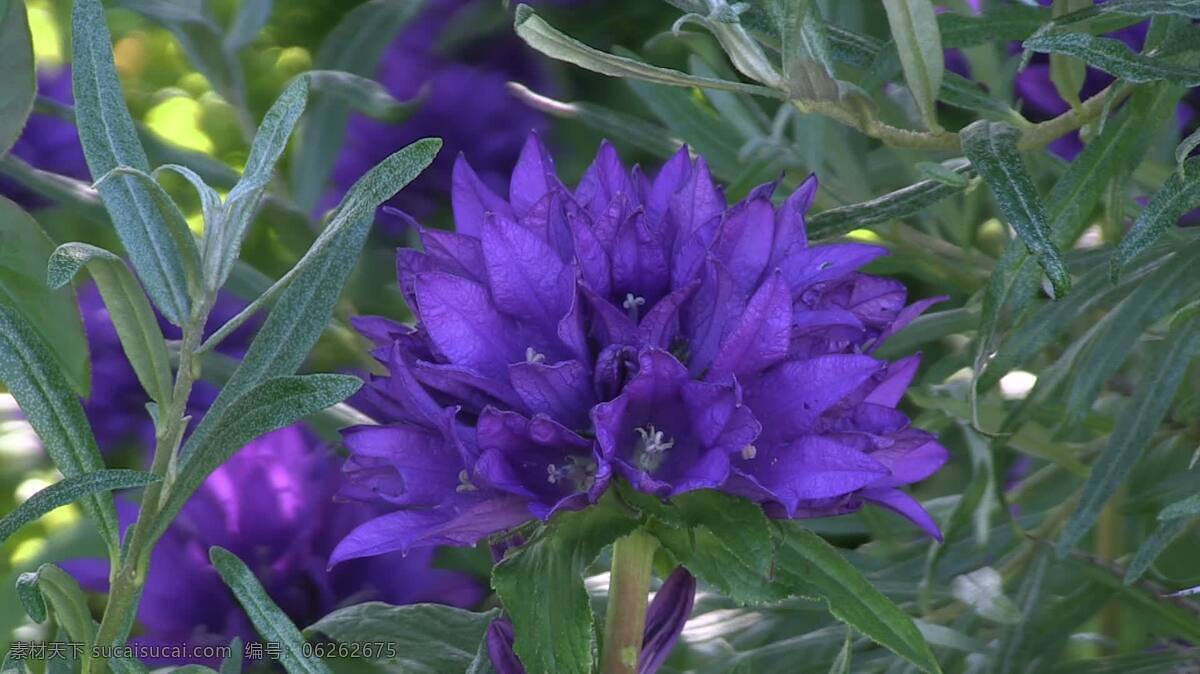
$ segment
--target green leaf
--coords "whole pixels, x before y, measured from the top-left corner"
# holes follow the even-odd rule
[[[149,169],[145,153],[139,141],[116,74],[110,35],[100,0],[76,0],[73,15],[73,85],[80,139],[92,177],[101,177],[121,165],[146,173]],[[99,189],[102,198],[134,267],[156,305],[168,320],[179,326],[189,316],[191,306],[184,258],[189,254],[178,247],[181,232],[172,231],[172,223],[162,219],[156,200],[146,183],[126,174],[115,176]]]
[[[41,440],[45,449],[61,473],[67,478],[103,470],[103,462],[80,402],[65,380],[44,340],[23,317],[4,302],[0,300],[0,379],[8,388]],[[117,520],[112,500],[105,494],[93,494],[82,499],[83,507],[95,521],[103,541],[114,555],[119,548]]]
[[[155,524],[155,539],[163,532],[191,495],[211,473],[250,441],[266,433],[291,424],[308,415],[340,402],[354,393],[361,385],[361,380],[354,376],[327,374],[284,376],[268,379],[258,384],[219,411],[209,411],[204,418],[211,430],[198,440],[195,432],[186,444],[189,449],[176,476],[168,478],[167,499]]]
[[[1122,241],[1112,259],[1111,273],[1114,280],[1119,277],[1121,270],[1128,262],[1155,242],[1169,229],[1173,227],[1186,212],[1200,204],[1200,156],[1187,160],[1183,165],[1183,173],[1172,173],[1164,185],[1156,192],[1139,215]]]
[[[236,107],[244,105],[245,78],[234,52],[224,49],[225,37],[221,28],[203,9],[203,4],[178,3],[167,0],[118,0],[117,5],[136,12],[166,28],[175,36],[188,59],[210,83],[215,91]]]
[[[1165,507],[1158,515],[1158,520],[1163,521],[1193,516],[1200,513],[1200,495],[1193,495],[1172,503]]]
[[[929,129],[938,130],[936,110],[936,99],[942,85],[944,67],[941,38],[933,3],[929,0],[883,0],[892,37],[897,47],[906,82]]]
[[[1200,144],[1200,128],[1190,134],[1180,142],[1175,151],[1175,156],[1177,168],[1177,175],[1181,177],[1186,177],[1186,171],[1185,163],[1188,157]]]
[[[36,572],[26,572],[19,575],[15,584],[16,594],[26,613],[34,622],[41,623],[47,619],[48,611],[45,600],[37,588],[38,577]]]
[[[1050,59],[1050,77],[1060,97],[1074,108],[1081,106],[1080,95],[1086,72],[1086,65],[1081,61],[1072,57],[1061,54],[1051,54]],[[1089,0],[1054,0],[1053,9],[1053,16],[1058,17],[1075,11],[1092,7],[1093,3]]]
[[[1035,255],[1051,282],[1056,297],[1061,298],[1069,291],[1071,281],[1069,272],[1060,252],[1051,239],[1047,216],[1036,188],[1017,149],[1018,131],[1007,124],[980,120],[962,131],[963,147],[969,159],[991,189],[999,210],[1009,224],[1014,227],[1029,250]]]
[[[144,486],[162,479],[152,474],[133,470],[104,470],[67,478],[39,491],[15,509],[0,518],[0,544],[23,526],[36,520],[47,513],[59,507],[73,503],[90,494]]]
[[[622,510],[610,489],[599,503],[582,511],[560,512],[525,545],[505,558],[493,569],[492,584],[513,622],[515,634],[514,650],[530,674],[589,674],[594,671],[597,642],[589,598],[583,582],[583,573],[606,545],[636,529],[638,521]]]
[[[1196,0],[1109,0],[1096,8],[1103,13],[1115,13],[1138,17],[1165,16],[1178,16],[1193,19],[1200,19],[1200,1]]]
[[[815,533],[795,525],[784,525],[781,544],[777,552],[776,571],[778,579],[799,588],[808,588],[803,594],[817,593],[827,601],[830,611],[838,619],[927,672],[941,672],[940,668],[927,643],[911,618],[879,591],[833,547]]]
[[[417,0],[369,0],[350,11],[324,39],[313,63],[315,69],[342,71],[365,77],[373,75],[384,50],[399,30],[415,16],[424,3]],[[321,96],[312,103],[298,134],[302,140],[292,158],[289,176],[292,193],[303,212],[311,211],[326,188],[334,163],[342,145],[350,110],[343,100]]]
[[[1104,506],[1125,480],[1169,410],[1190,363],[1200,348],[1200,313],[1192,313],[1173,325],[1163,344],[1153,355],[1124,414],[1117,416],[1116,425],[1108,444],[1094,465],[1083,490],[1079,506],[1065,527],[1058,543],[1058,552],[1061,557],[1090,529]]]
[[[266,113],[253,140],[243,174],[225,200],[223,212],[212,222],[206,222],[203,258],[205,287],[210,292],[222,287],[237,258],[253,217],[273,177],[276,164],[286,148],[290,136],[306,105],[308,96],[308,79],[302,76],[293,80]]]
[[[612,77],[635,79],[674,86],[708,88],[776,98],[784,97],[783,92],[757,85],[751,85],[740,82],[694,76],[681,71],[653,66],[640,61],[597,50],[562,33],[543,20],[527,5],[521,4],[516,10],[514,27],[518,35],[534,49],[552,58],[570,63],[591,71]]]
[[[54,290],[45,285],[45,269],[54,247],[53,243],[34,219],[14,203],[0,195],[0,303],[6,303],[21,313],[50,349],[54,365],[65,377],[74,391],[86,396],[90,388],[90,368],[87,343],[73,290],[69,288]]]
[[[243,561],[232,553],[218,546],[212,546],[209,551],[210,560],[227,586],[231,589],[259,634],[267,641],[278,644],[282,647],[281,663],[290,674],[330,674],[330,669],[317,657],[306,657],[303,653],[304,640],[298,629],[270,598],[252,572]]]
[[[311,637],[319,633],[346,644],[393,644],[395,651],[365,657],[372,660],[385,661],[389,667],[410,674],[436,674],[465,671],[472,663],[489,625],[500,613],[497,609],[479,613],[437,604],[420,604],[394,606],[379,602],[367,602],[334,611],[303,631],[305,635]]]
[[[394,153],[357,181],[343,198],[326,227],[295,266],[242,313],[251,312],[278,295],[279,299],[238,367],[182,450],[181,456],[185,459],[210,430],[211,421],[230,402],[267,378],[293,373],[298,369],[328,323],[338,297],[361,252],[376,209],[428,166],[440,147],[440,140],[424,139]],[[209,340],[220,340],[224,327]]]
[[[225,36],[223,45],[227,54],[235,55],[253,43],[269,19],[273,9],[274,0],[242,0],[237,9],[233,22]]]
[[[964,189],[968,186],[969,180],[966,176],[950,168],[939,163],[931,162],[918,162],[914,167],[926,178],[940,182],[949,186]]]
[[[21,134],[36,97],[37,83],[31,35],[24,2],[10,0],[0,4],[0,52],[5,55],[5,75],[0,93],[0,156],[5,155]]]
[[[58,288],[68,284],[82,266],[86,265],[101,294],[106,308],[117,332],[122,348],[142,386],[154,401],[164,405],[171,400],[173,383],[170,361],[165,342],[152,308],[141,287],[121,259],[108,251],[84,243],[67,243],[56,249],[48,261],[47,284],[52,288]]]
[[[1043,596],[1046,575],[1050,556],[1047,552],[1038,551],[1031,568],[1023,577],[1018,592],[1016,602],[1019,612],[1017,621],[1006,628],[1002,634],[996,649],[994,672],[998,674],[1006,674],[1025,671],[1025,667],[1036,651],[1031,648],[1028,642],[1040,636],[1033,623],[1044,603]],[[1063,625],[1064,630],[1069,628]]]
[[[903,219],[922,211],[932,205],[961,192],[963,188],[931,179],[919,182],[870,200],[856,204],[824,210],[807,219],[807,229],[810,239],[822,239],[834,237],[853,230],[896,219]],[[942,163],[943,167],[965,177],[971,176],[974,170],[969,163],[960,159]]]
[[[829,674],[851,674],[851,669],[853,649],[853,639],[854,633],[852,629],[847,629],[846,638],[842,647],[829,670]]]
[[[1158,515],[1160,520],[1151,534],[1144,540],[1127,568],[1123,581],[1127,585],[1137,581],[1150,567],[1161,553],[1192,524],[1191,520],[1182,517],[1171,519],[1164,518],[1165,510]]]
[[[241,674],[243,666],[244,654],[243,642],[241,638],[236,636],[231,640],[229,648],[230,650],[229,656],[224,659],[221,664],[219,670],[219,674]],[[253,0],[248,4],[254,4]]]
[[[649,521],[647,528],[661,543],[678,565],[684,566],[700,579],[720,589],[723,594],[738,602],[771,602],[785,598],[784,589],[773,583],[770,577],[770,564],[773,552],[770,525],[760,506],[747,500],[708,490],[689,492],[673,498],[667,505],[655,498],[627,488],[621,491],[622,499],[640,509]]]
[[[409,117],[420,104],[420,96],[410,101],[398,101],[386,87],[374,80],[349,72],[333,70],[311,70],[305,72],[303,76],[308,79],[313,91],[328,95],[345,103],[354,109],[374,119],[395,124],[402,122]]]
[[[841,94],[833,72],[832,58],[824,25],[819,15],[819,9],[809,0],[775,0],[768,5],[768,11],[772,14],[780,32],[783,78],[793,98],[837,101]]]
[[[180,176],[190,183],[196,192],[201,202],[203,219],[206,224],[206,232],[208,229],[208,223],[215,223],[220,220],[222,209],[222,199],[219,193],[207,184],[203,177],[188,167],[177,164],[165,164],[155,168],[151,174],[156,180],[163,172],[172,172]]]
[[[963,110],[974,112],[984,117],[999,120],[1018,120],[1022,117],[1008,104],[988,94],[986,88],[981,84],[961,76],[951,71],[945,71],[941,88],[938,93],[938,101]]]
[[[51,564],[43,564],[33,573],[23,574],[21,583],[24,587],[26,593],[36,593],[37,600],[28,599],[29,595],[23,595],[26,608],[30,607],[30,601],[41,602],[37,610],[41,616],[30,615],[34,618],[42,617],[41,622],[52,615],[56,622],[66,630],[71,639],[87,646],[92,644],[96,631],[96,625],[91,616],[85,596],[77,581],[61,569]]]
[[[1187,87],[1200,85],[1200,70],[1134,52],[1119,39],[1098,37],[1085,33],[1050,33],[1032,37],[1023,43],[1024,48],[1038,52],[1071,56],[1079,59],[1090,66],[1106,72],[1120,79],[1135,83],[1166,81]]]
[[[739,133],[724,119],[710,108],[702,104],[684,90],[627,79],[626,83],[653,114],[677,137],[688,139],[698,154],[704,156],[712,168],[713,174],[727,178],[735,176],[743,166],[738,157],[743,141]]]

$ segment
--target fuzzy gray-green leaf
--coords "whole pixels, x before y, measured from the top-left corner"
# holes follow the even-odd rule
[[[944,66],[940,33],[933,4],[930,0],[883,0],[892,37],[897,47],[906,82],[914,97],[928,128],[935,130],[939,129],[936,116],[936,99],[942,85]]]
[[[1156,241],[1188,211],[1200,204],[1200,157],[1184,161],[1182,173],[1173,173],[1166,182],[1153,196],[1139,215],[1122,241],[1113,257],[1111,273],[1114,279],[1119,276],[1123,267],[1132,259]]]
[[[5,65],[4,87],[0,92],[0,156],[4,156],[20,135],[33,106],[36,95],[37,85],[32,41],[24,2],[10,1],[0,4],[0,53],[4,53]]]
[[[257,631],[264,640],[280,645],[282,649],[281,663],[290,674],[330,674],[330,670],[320,658],[306,656],[303,652],[304,638],[294,624],[272,600],[246,564],[234,554],[218,546],[212,546],[209,552],[210,559],[224,582],[228,586],[244,609]]]
[[[0,518],[0,544],[23,526],[39,518],[54,509],[77,501],[86,496],[96,493],[143,486],[161,480],[158,476],[140,471],[116,469],[87,473],[64,479],[36,493],[11,512]]]
[[[97,179],[122,165],[146,173],[149,165],[126,105],[114,65],[111,39],[100,0],[76,0],[73,14],[73,88],[80,139],[92,176]],[[99,189],[101,196],[133,265],[155,303],[169,321],[180,326],[189,314],[191,302],[184,258],[187,252],[177,247],[178,233],[171,230],[172,224],[162,219],[154,198],[143,183],[128,175],[116,175]]]
[[[1124,43],[1117,39],[1098,37],[1085,33],[1051,33],[1032,37],[1023,43],[1024,48],[1038,52],[1067,55],[1077,58],[1091,66],[1124,80],[1135,83],[1145,83],[1165,80],[1181,86],[1192,87],[1200,83],[1200,70],[1134,52]]]

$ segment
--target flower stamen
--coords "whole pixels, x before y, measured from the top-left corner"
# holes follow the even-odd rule
[[[636,324],[639,320],[640,308],[646,304],[646,299],[640,296],[636,296],[632,293],[627,293],[623,303],[622,307],[626,309],[632,321]]]
[[[653,424],[649,424],[645,427],[639,427],[635,429],[639,437],[634,450],[635,463],[646,472],[651,472],[658,468],[665,458],[665,453],[674,446],[675,442],[674,438],[666,438],[663,432],[656,429]]]
[[[526,363],[543,363],[546,359],[545,354],[540,353],[532,347],[527,347],[525,353]]]
[[[557,484],[562,481],[569,480],[576,491],[587,491],[594,483],[597,470],[597,465],[594,460],[577,456],[569,456],[567,466],[557,466],[552,463],[547,465],[547,481],[551,484]]]
[[[475,491],[479,488],[470,481],[470,477],[467,470],[465,469],[459,471],[458,478],[460,483],[456,488],[456,492],[460,493],[474,491]]]

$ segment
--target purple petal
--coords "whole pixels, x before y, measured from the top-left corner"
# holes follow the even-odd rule
[[[597,402],[592,387],[591,373],[583,363],[573,360],[548,365],[541,363],[521,363],[510,365],[509,372],[512,385],[528,410],[535,414],[545,414],[571,428],[585,428],[588,423],[588,411]]]
[[[426,255],[437,264],[437,269],[455,274],[479,283],[484,283],[486,278],[483,273],[485,268],[482,246],[479,236],[470,236],[429,228],[420,230],[420,237]]]
[[[902,309],[875,341],[872,350],[883,344],[888,338],[902,330],[931,306],[947,300],[949,296],[939,296],[918,301]]]
[[[559,186],[553,159],[536,132],[528,135],[512,174],[509,195],[509,201],[517,216],[523,216],[531,210],[534,205],[553,189]]]
[[[455,448],[449,445],[443,437],[419,427],[394,424],[385,426],[353,426],[342,431],[343,440],[349,450],[356,456],[383,460],[399,475],[403,485],[403,493],[392,495],[387,499],[397,504],[435,506],[448,494],[452,494],[459,483],[459,474],[463,467],[462,459]]]
[[[732,374],[745,382],[755,375],[787,357],[791,336],[792,302],[790,292],[781,274],[777,273],[771,276],[758,290],[750,300],[739,322],[725,339],[709,373],[705,378],[716,381]]]
[[[606,296],[611,293],[610,259],[607,251],[590,226],[586,216],[568,216],[568,221],[572,234],[576,258],[583,281],[599,295]]]
[[[949,452],[932,434],[916,429],[910,429],[893,438],[890,445],[872,452],[870,457],[888,468],[890,475],[871,484],[871,488],[889,488],[918,482],[927,478],[939,470],[949,460]]]
[[[669,213],[678,226],[678,236],[682,241],[698,227],[720,217],[725,211],[726,204],[723,192],[713,181],[706,161],[701,156],[696,162],[686,183],[671,199]]]
[[[867,396],[863,402],[891,407],[895,407],[903,397],[919,368],[921,357],[919,353],[894,362],[889,365],[883,378]]]
[[[776,265],[783,259],[808,245],[805,216],[810,207],[818,189],[818,181],[815,174],[810,174],[805,180],[784,202],[775,215],[775,229],[771,259],[772,265]]]
[[[330,558],[329,567],[350,559],[373,556],[396,551],[406,552],[414,548],[431,545],[472,546],[484,537],[513,527],[531,519],[524,500],[512,496],[469,492],[461,495],[455,502],[430,510],[400,510],[370,520],[352,530],[335,548]]]
[[[863,490],[862,497],[867,501],[886,508],[908,519],[918,526],[928,535],[939,542],[943,542],[943,536],[937,523],[918,501],[906,493],[898,489],[879,489],[877,490]]]
[[[638,674],[654,674],[663,664],[680,635],[692,611],[696,589],[696,579],[683,567],[677,567],[664,582],[656,593],[647,610],[641,655],[639,659]]]
[[[639,337],[642,344],[668,350],[679,329],[679,314],[683,306],[696,292],[700,284],[696,282],[670,293],[654,304],[650,311],[642,318],[638,326]]]
[[[536,322],[545,328],[555,326],[569,308],[574,279],[557,255],[544,241],[510,219],[490,216],[485,222],[482,234],[483,254],[493,302],[502,312],[519,319]]]
[[[887,249],[879,246],[857,243],[846,243],[817,246],[798,250],[780,260],[779,265],[791,289],[795,292],[799,292],[819,282],[841,277],[858,269],[888,253]]]
[[[720,345],[728,330],[732,329],[733,321],[743,313],[745,304],[742,294],[737,291],[733,280],[722,263],[710,258],[706,266],[704,279],[697,292],[694,300],[685,307],[682,324],[683,333],[688,342],[690,356],[688,360],[689,370],[693,376],[697,376],[709,368],[718,353]]]
[[[497,674],[526,674],[526,670],[517,657],[513,647],[515,637],[511,621],[506,618],[498,618],[489,625],[486,634],[486,647],[493,667]]]
[[[472,367],[489,376],[502,377],[509,363],[521,360],[520,350],[507,341],[512,330],[492,303],[485,288],[468,280],[440,272],[418,274],[416,281],[416,296],[422,322],[435,346],[451,362]]]
[[[740,288],[748,290],[755,287],[765,270],[771,254],[775,225],[774,221],[775,213],[770,201],[763,199],[744,202],[736,207],[725,220],[712,250],[713,255],[723,262]]]
[[[888,474],[887,468],[871,457],[847,445],[819,436],[806,436],[784,447],[760,449],[755,457],[750,459],[740,458],[736,460],[736,469],[759,484],[793,516],[796,506],[800,501],[835,497],[850,493],[875,482]]]
[[[835,354],[799,361],[791,361],[778,366],[763,376],[747,394],[747,404],[764,426],[763,441],[768,444],[793,440],[810,432],[819,416],[860,387],[883,367],[883,363],[867,356]]]
[[[451,198],[456,230],[460,234],[479,238],[487,215],[494,214],[509,217],[515,217],[508,203],[495,194],[478,176],[461,154],[453,166]]]

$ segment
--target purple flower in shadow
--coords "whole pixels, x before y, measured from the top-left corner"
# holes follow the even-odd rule
[[[888,364],[870,353],[938,299],[907,304],[904,285],[857,271],[887,251],[860,243],[808,245],[803,219],[818,185],[810,177],[776,207],[771,198],[779,183],[764,184],[730,207],[703,162],[682,150],[650,180],[638,169],[628,170],[606,142],[574,191],[559,182],[550,155],[535,135],[529,138],[513,173],[506,200],[491,190],[462,158],[455,166],[452,200],[457,232],[420,229],[423,251],[401,249],[397,261],[399,287],[418,322],[412,327],[373,317],[356,321],[389,375],[372,378],[362,397],[382,424],[345,430],[350,484],[343,496],[387,505],[393,512],[360,526],[337,547],[331,562],[430,544],[468,544],[536,518],[596,501],[614,472],[645,492],[668,498],[693,489],[718,488],[757,500],[775,517],[809,517],[846,513],[870,503],[894,509],[938,536],[933,520],[900,487],[929,476],[948,456],[932,436],[913,428],[896,406],[916,372],[916,357]]]

